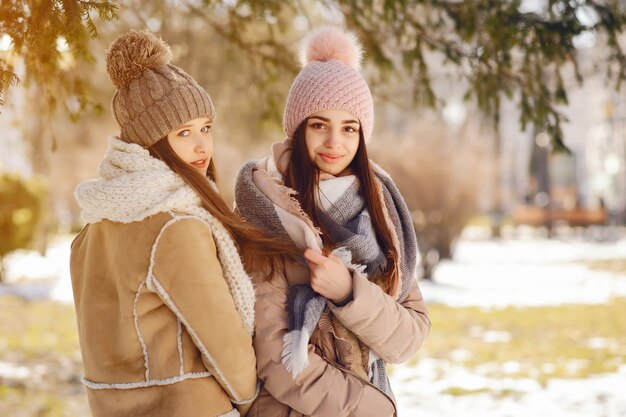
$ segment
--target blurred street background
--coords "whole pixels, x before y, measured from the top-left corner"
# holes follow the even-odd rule
[[[149,29],[161,35],[173,48],[173,62],[192,75],[210,93],[219,115],[214,126],[215,160],[223,196],[231,203],[234,175],[245,160],[267,156],[271,142],[282,140],[281,118],[286,95],[298,70],[298,40],[320,24],[338,24],[354,31],[364,44],[365,58],[362,71],[374,94],[376,120],[369,155],[394,177],[411,211],[420,246],[420,284],[434,324],[422,351],[408,363],[389,367],[401,417],[544,417],[626,417],[626,90],[620,82],[626,79],[626,2],[616,0],[331,1],[173,0],[107,2],[6,0],[0,2],[0,389],[0,416],[23,417],[89,416],[84,388],[69,273],[70,242],[83,225],[72,192],[79,182],[95,176],[109,137],[119,132],[108,108],[114,89],[106,74],[104,52],[113,39],[129,29]]]

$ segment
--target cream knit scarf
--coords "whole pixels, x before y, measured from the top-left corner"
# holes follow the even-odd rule
[[[235,244],[223,224],[202,207],[200,198],[187,184],[162,161],[152,157],[147,150],[136,144],[130,144],[112,136],[106,156],[98,168],[99,178],[82,182],[76,189],[74,194],[82,210],[82,219],[88,223],[95,223],[105,219],[117,222],[126,223],[141,221],[155,214],[172,210],[195,216],[207,223],[211,229],[224,275],[237,310],[250,334],[254,328],[254,306],[255,296],[251,281],[245,271]]]

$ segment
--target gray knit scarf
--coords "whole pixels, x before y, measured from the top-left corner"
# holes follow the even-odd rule
[[[363,198],[359,192],[359,183],[355,176],[346,176],[320,181],[321,219],[337,247],[332,253],[341,258],[349,269],[365,273],[371,278],[384,272],[386,265],[385,255],[378,244],[373,226]],[[309,284],[289,286],[287,309],[290,317],[282,357],[284,364],[295,378],[308,364],[307,345],[326,306],[326,299],[313,291]],[[399,303],[406,298],[415,273],[417,248],[413,225],[406,204],[392,180],[382,169],[372,163],[382,199],[397,239],[395,243],[399,253],[400,285],[394,297]],[[259,189],[254,180],[254,172],[273,165],[264,160],[247,162],[241,169],[236,180],[235,195],[237,208],[245,219],[275,237],[291,239],[299,247],[303,247],[303,242],[299,241],[283,227],[284,213],[276,203],[276,195],[269,196]],[[371,383],[391,397],[391,389],[383,360],[370,351],[368,366],[368,377]],[[275,178],[274,186],[292,195],[294,191],[286,188],[279,179]],[[361,264],[355,265],[353,260]]]

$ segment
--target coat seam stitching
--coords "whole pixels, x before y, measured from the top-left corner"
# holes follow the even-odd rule
[[[182,337],[182,324],[179,318],[178,319],[178,333],[177,338],[179,354],[180,366],[179,374],[181,377],[184,373],[184,360],[183,356]]]
[[[145,380],[148,381],[150,380],[150,374],[149,357],[148,353],[147,346],[139,328],[139,320],[137,311],[137,307],[141,291],[146,281],[142,281],[136,292],[133,308],[133,319],[137,336],[141,345],[144,358],[145,376]]]
[[[161,295],[168,306],[185,326],[189,333],[196,342],[199,349],[211,364],[215,370],[215,374],[223,381],[226,386],[227,390],[231,393],[234,398],[233,402],[240,401],[239,397],[238,397],[228,381],[225,379],[214,360],[200,339],[195,331],[186,320],[176,305],[162,286],[156,277],[152,273],[148,279],[148,287]]]
[[[173,217],[163,225],[153,245],[150,258],[150,262],[146,280],[146,285],[148,289],[161,295],[165,303],[170,309],[185,326],[186,330],[195,341],[201,352],[213,367],[215,371],[213,375],[219,377],[224,383],[225,387],[232,397],[230,401],[236,404],[245,404],[254,400],[258,394],[259,390],[258,381],[255,394],[250,399],[242,400],[237,394],[228,381],[222,374],[216,363],[200,339],[195,331],[186,320],[176,305],[162,286],[154,274],[155,260],[158,244],[166,229],[178,221],[189,218],[199,220],[211,229],[210,225],[205,221],[194,216],[180,216],[170,211],[168,214]]]

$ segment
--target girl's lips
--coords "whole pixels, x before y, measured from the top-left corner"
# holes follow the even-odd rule
[[[336,162],[343,158],[343,155],[339,155],[327,154],[319,153],[320,158],[322,158],[325,162],[332,163]]]
[[[208,158],[205,158],[200,160],[192,162],[190,164],[197,168],[202,169],[206,167],[207,165]]]

